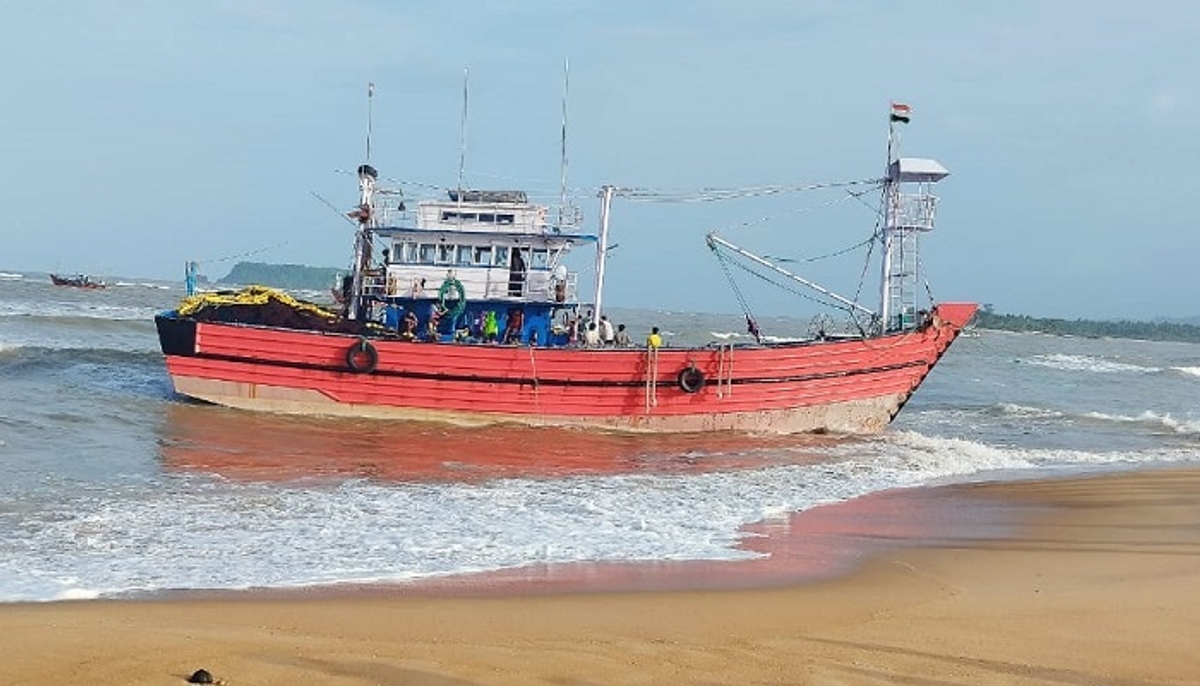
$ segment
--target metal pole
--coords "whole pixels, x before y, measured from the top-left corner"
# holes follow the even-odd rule
[[[569,60],[564,64],[564,86],[562,104],[561,156],[560,203],[558,210],[557,223],[560,230],[564,224],[564,214],[566,199],[566,189],[568,165],[567,148],[568,107],[569,85]]]
[[[358,172],[360,187],[360,204],[359,227],[356,238],[354,262],[352,276],[351,300],[348,304],[348,319],[359,319],[361,315],[362,299],[364,288],[364,271],[368,268],[371,255],[371,227],[373,226],[375,181],[370,165],[361,165]]]
[[[889,108],[887,150],[887,155],[881,201],[883,205],[883,223],[881,235],[880,296],[880,325],[884,333],[888,330],[891,313],[890,294],[890,275],[892,267],[892,252],[894,217],[893,205],[896,180],[891,179],[891,167],[894,160],[895,148],[895,121],[892,116],[892,109]]]
[[[365,163],[370,163],[371,149],[372,123],[372,112],[374,85],[372,81],[368,85],[368,124],[366,142],[366,152]]]
[[[706,238],[710,245],[715,243],[731,250],[754,262],[770,269],[826,296],[851,308],[874,317],[874,312],[848,299],[838,295],[814,283],[792,273],[719,237],[714,233],[709,233]]]
[[[592,319],[592,323],[598,327],[601,314],[602,298],[606,258],[610,211],[611,202],[615,191],[614,186],[606,185],[601,188],[600,226],[600,230],[597,243],[595,292],[594,299],[594,309]]]
[[[461,121],[460,144],[460,160],[458,178],[458,204],[461,208],[464,176],[465,158],[467,150],[468,94],[468,84],[469,70],[464,68],[462,110]],[[459,215],[459,222],[462,222],[460,210]]]

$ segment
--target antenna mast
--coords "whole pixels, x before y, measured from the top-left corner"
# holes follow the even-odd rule
[[[564,210],[566,202],[566,190],[568,163],[567,152],[568,99],[569,91],[569,59],[564,62],[564,86],[562,104],[561,156],[560,204],[558,210],[558,217],[557,221],[560,228],[564,226]]]
[[[357,169],[360,193],[360,202],[358,208],[350,215],[358,219],[358,229],[356,233],[355,250],[351,279],[351,298],[347,303],[346,315],[350,320],[369,317],[369,306],[362,300],[365,273],[370,267],[373,252],[371,228],[376,225],[375,214],[375,199],[377,172],[369,163],[371,150],[373,83],[368,83],[368,123],[366,141],[366,160]]]
[[[365,162],[370,163],[371,151],[372,123],[373,96],[374,90],[374,86],[373,82],[368,82],[368,123],[366,141],[366,151]]]
[[[882,244],[880,325],[883,332],[906,330],[918,325],[919,235],[933,229],[938,198],[932,192],[932,185],[950,174],[941,164],[931,159],[898,157],[895,124],[910,122],[911,108],[906,104],[892,103],[889,119],[888,160],[883,183],[881,240]]]
[[[458,202],[461,203],[464,177],[465,158],[467,147],[468,96],[468,84],[469,68],[464,68],[460,144],[460,161],[458,179]]]

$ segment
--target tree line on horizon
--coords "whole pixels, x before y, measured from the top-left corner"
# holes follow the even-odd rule
[[[1001,314],[986,306],[977,312],[974,322],[978,328],[1018,332],[1038,333],[1096,338],[1123,338],[1145,340],[1185,342],[1200,342],[1200,325],[1182,322],[1117,320],[1113,321],[1079,319],[1071,320],[1052,318],[1038,318],[1025,315]]]

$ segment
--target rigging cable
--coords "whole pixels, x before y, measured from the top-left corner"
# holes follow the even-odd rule
[[[718,188],[707,188],[696,191],[669,191],[635,188],[620,188],[616,191],[619,196],[633,201],[650,202],[678,203],[689,202],[710,202],[746,198],[860,185],[879,186],[881,179],[873,179],[783,186],[770,186],[726,189]]]
[[[728,267],[725,255],[719,250],[716,244],[710,243],[710,248],[713,252],[722,268],[741,307],[746,318],[748,332],[753,335],[757,343],[761,343],[761,332],[750,310],[748,302],[735,281]]]

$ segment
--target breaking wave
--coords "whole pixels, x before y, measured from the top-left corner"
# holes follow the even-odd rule
[[[1147,367],[1108,360],[1103,358],[1083,355],[1061,354],[1048,354],[1032,357],[1027,361],[1031,364],[1066,371],[1077,371],[1099,373],[1155,373],[1163,371],[1160,367]]]

